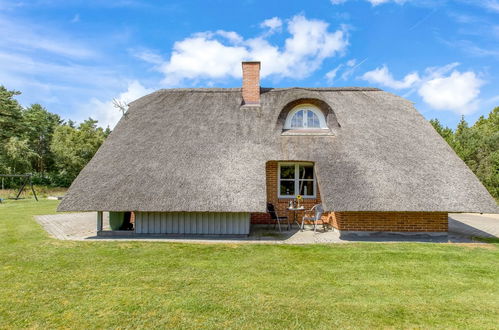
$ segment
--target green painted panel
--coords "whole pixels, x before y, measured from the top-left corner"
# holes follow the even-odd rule
[[[245,235],[249,234],[250,226],[250,214],[246,213],[194,212],[135,212],[135,232],[141,234],[210,234],[219,235],[224,234],[241,235]]]
[[[124,218],[124,212],[109,212],[109,220],[110,226],[112,230],[119,230],[123,224]]]

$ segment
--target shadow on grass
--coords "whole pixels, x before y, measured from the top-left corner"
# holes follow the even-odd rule
[[[473,240],[482,242],[487,243],[499,244],[499,238],[495,237],[481,237],[473,236],[472,238]]]

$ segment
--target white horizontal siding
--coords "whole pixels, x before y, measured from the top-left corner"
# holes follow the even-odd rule
[[[245,235],[249,234],[250,224],[250,213],[244,213],[197,212],[135,212],[135,231],[139,234],[211,234],[215,235],[222,234]]]

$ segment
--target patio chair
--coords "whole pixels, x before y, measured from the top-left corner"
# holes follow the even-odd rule
[[[316,204],[308,211],[306,211],[302,219],[301,228],[302,232],[304,228],[304,222],[307,221],[313,221],[314,225],[314,234],[316,231],[317,221],[320,221],[323,213],[324,212],[323,208],[321,204]],[[324,221],[322,221],[322,223],[324,231],[326,231],[326,226]],[[312,216],[307,215],[313,212],[315,214]]]
[[[274,223],[274,230],[277,224],[278,227],[280,232],[281,232],[281,221],[287,221],[288,227],[289,229],[290,225],[288,217],[280,216],[272,203],[267,203],[267,214],[268,212],[272,221],[273,219]]]

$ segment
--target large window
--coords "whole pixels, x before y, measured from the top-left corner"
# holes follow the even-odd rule
[[[300,105],[291,110],[287,117],[284,128],[287,129],[327,129],[325,119],[323,113],[319,109],[312,105],[303,104],[305,105]]]
[[[278,173],[279,179],[279,187],[278,198],[295,198],[298,194],[306,198],[315,198],[316,194],[316,185],[314,169],[314,165],[311,163],[279,163],[279,169]]]

